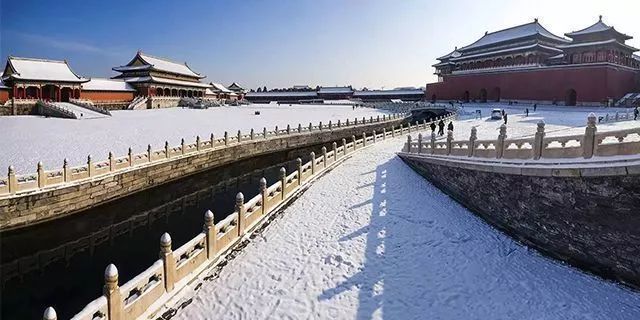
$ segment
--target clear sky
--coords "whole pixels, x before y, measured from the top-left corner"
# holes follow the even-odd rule
[[[547,29],[558,35],[589,26],[602,14],[605,22],[622,32],[637,37],[627,43],[640,48],[640,0],[529,0],[391,1],[287,0],[157,1],[17,0],[0,0],[0,52],[3,65],[8,55],[57,59],[67,59],[76,72],[87,77],[112,76],[111,68],[128,62],[138,49],[150,54],[188,63],[194,70],[207,76],[205,80],[229,84],[235,80],[249,89],[265,85],[270,88],[301,84],[330,86],[351,84],[356,87],[391,88],[402,86],[422,86],[435,80],[432,66],[436,58],[449,52],[456,46],[468,45],[485,33],[532,21],[536,16]]]

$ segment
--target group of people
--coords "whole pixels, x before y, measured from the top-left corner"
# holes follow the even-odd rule
[[[436,129],[437,126],[438,130],[437,134],[443,137],[444,133],[445,124],[443,120],[440,120],[436,126],[435,122],[432,122],[430,126],[432,133],[434,133]],[[451,120],[447,126],[447,130],[449,131],[453,131],[454,129],[453,123]]]

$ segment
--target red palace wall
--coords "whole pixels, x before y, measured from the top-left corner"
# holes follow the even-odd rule
[[[135,92],[129,92],[107,91],[84,91],[84,89],[81,93],[81,99],[85,99],[93,101],[130,101],[134,99]]]
[[[0,104],[4,104],[5,102],[9,100],[9,90],[5,89],[0,89]]]
[[[608,65],[584,66],[548,68],[538,70],[527,70],[479,74],[451,75],[445,77],[443,82],[427,84],[426,93],[426,98],[430,100],[435,95],[437,100],[464,100],[465,91],[469,91],[469,100],[481,100],[481,90],[486,89],[488,101],[495,101],[498,97],[502,100],[517,100],[556,101],[563,105],[571,89],[576,91],[576,99],[578,103],[596,102],[601,103],[605,102],[610,98],[616,100],[628,93],[640,91],[640,72]]]

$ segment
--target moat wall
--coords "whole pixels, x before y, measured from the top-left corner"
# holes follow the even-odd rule
[[[285,134],[281,136],[244,141],[226,146],[187,154],[171,158],[157,160],[141,165],[96,176],[92,178],[7,197],[0,199],[0,228],[7,229],[33,224],[87,209],[109,201],[200,172],[237,161],[271,153],[299,149],[346,139],[349,143],[352,136],[361,137],[363,132],[370,134],[375,130],[380,133],[384,128],[398,127],[405,119],[399,118],[392,120],[363,124],[355,126],[296,134]]]
[[[400,153],[401,158],[412,168],[446,193],[493,225],[504,231],[518,240],[547,254],[604,277],[618,280],[636,288],[640,288],[640,209],[640,165],[608,165],[599,169],[590,168],[534,169],[527,175],[525,170],[515,167],[447,160]]]

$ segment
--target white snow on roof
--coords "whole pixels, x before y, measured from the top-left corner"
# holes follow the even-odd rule
[[[640,61],[640,55],[634,54],[631,56],[636,60]]]
[[[32,80],[39,80],[65,82],[85,82],[87,80],[76,75],[65,61],[50,60],[30,58],[10,57],[9,56],[8,61],[15,71],[15,74],[7,75],[17,79]]]
[[[476,54],[468,55],[464,55],[459,58],[451,59],[454,61],[464,60],[466,59],[479,57],[492,55],[497,54],[523,50],[532,49],[536,47],[542,48],[558,52],[562,52],[562,50],[555,48],[538,44],[537,43],[531,45],[509,48],[501,50],[491,51]]]
[[[325,93],[323,94],[330,93],[350,93],[354,91],[351,88],[347,87],[321,87],[318,93]]]
[[[317,93],[313,91],[308,91],[306,92],[250,92],[245,95],[248,97],[316,97]]]
[[[615,43],[621,46],[629,49],[635,51],[639,50],[638,49],[617,41],[616,39],[611,39],[607,40],[601,41],[588,42],[576,43],[557,46],[560,48],[570,48],[579,47],[590,46],[608,44]]]
[[[130,84],[126,82],[121,80],[117,80],[101,78],[92,78],[87,82],[82,85],[82,89],[89,91],[136,91]]]
[[[377,90],[359,91],[355,91],[353,95],[356,96],[376,96],[399,95],[420,95],[424,94],[424,91],[420,89],[413,89],[409,90]]]
[[[191,87],[207,88],[211,85],[203,83],[187,81],[172,79],[158,77],[150,76],[144,77],[131,77],[124,80],[129,83],[142,82],[153,82],[160,83],[177,85]]]
[[[584,29],[564,34],[567,36],[572,37],[578,35],[582,35],[591,33],[595,33],[610,30],[615,30],[613,31],[620,33],[611,26],[606,25],[601,19],[599,21],[592,25]],[[622,34],[627,37],[629,36]]]
[[[222,84],[211,82],[210,84],[213,88],[214,90],[219,91],[225,93],[232,93],[232,91],[228,89],[224,86]]]
[[[167,59],[151,56],[140,52],[139,55],[143,60],[152,65],[154,69],[162,71],[190,76],[195,77],[202,77],[189,68],[186,64],[182,64],[167,60]]]
[[[481,38],[475,42],[458,50],[467,50],[508,41],[510,40],[522,38],[538,34],[557,41],[568,42],[570,41],[566,39],[552,34],[536,21],[534,22],[486,34]]]
[[[215,93],[209,88],[208,87],[205,91],[205,95],[215,95]]]

